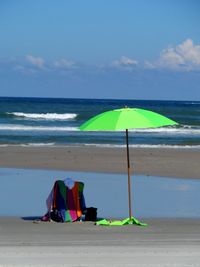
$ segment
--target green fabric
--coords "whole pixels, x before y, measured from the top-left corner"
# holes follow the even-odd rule
[[[109,226],[110,224],[110,222],[108,220],[104,219],[98,221],[97,220],[96,225],[104,225]]]
[[[78,189],[79,193],[83,193],[84,187],[84,183],[80,182],[79,181],[79,185]]]
[[[65,214],[65,222],[72,222],[72,220],[71,216],[68,209],[67,211],[66,209]]]
[[[62,196],[66,204],[66,187],[64,183],[64,181],[60,180],[58,180],[58,184],[61,196]]]
[[[96,222],[96,225],[111,226],[120,226],[133,224],[141,226],[149,226],[145,223],[142,223],[133,217],[132,216],[130,221],[130,218],[127,218],[123,220],[107,221],[109,220],[103,219],[101,220]]]
[[[164,116],[154,112],[147,110],[135,108],[122,108],[101,113],[98,115],[90,119],[80,126],[80,130],[87,131],[98,131],[98,130],[102,131],[106,130],[111,131],[115,131],[128,129],[141,128],[153,128],[172,125],[177,125],[176,122]]]

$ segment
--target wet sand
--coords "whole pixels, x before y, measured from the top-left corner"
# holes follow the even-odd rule
[[[56,147],[31,147],[10,146],[6,147],[0,147],[0,167],[27,168],[64,170],[73,171],[99,172],[114,173],[126,173],[127,164],[126,161],[126,148],[106,148],[82,146]],[[200,150],[188,149],[179,149],[167,148],[163,149],[151,148],[130,148],[130,156],[132,172],[136,174],[182,178],[200,178]]]
[[[111,227],[97,226],[92,222],[82,222],[62,224],[50,222],[35,222],[30,218],[23,219],[14,217],[0,217],[0,266],[136,266],[148,267],[159,266],[178,266],[182,267],[189,266],[200,266],[200,259],[199,255],[200,243],[200,220],[192,219],[143,219],[143,221],[149,224],[148,228],[132,225],[120,227]]]

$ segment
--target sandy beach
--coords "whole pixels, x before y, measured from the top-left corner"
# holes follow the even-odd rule
[[[44,222],[38,222],[28,218],[23,219],[14,217],[0,218],[0,231],[1,235],[0,242],[0,266],[101,266],[149,266],[178,266],[182,267],[189,266],[200,266],[199,252],[200,238],[200,221],[192,219],[144,219],[150,226],[142,227],[132,225],[121,227],[106,227],[96,226],[93,222],[73,223],[64,224]]]
[[[0,167],[28,168],[37,169],[49,169],[75,171],[97,172],[118,173],[126,173],[126,148],[103,148],[88,146],[51,147],[32,147],[10,146],[6,147],[0,147]],[[151,148],[130,148],[130,156],[132,172],[136,174],[182,178],[200,178],[200,166],[199,162],[200,156],[200,150],[196,149],[179,149],[167,148],[163,149]]]
[[[64,224],[36,221],[32,218],[6,217],[0,217],[0,266],[126,266],[149,267],[154,266],[177,267],[189,267],[200,266],[199,250],[200,246],[200,220],[189,218],[171,219],[167,218],[157,219],[142,218],[141,221],[148,223],[149,227],[141,227],[133,225],[118,227],[109,227],[97,226],[92,222],[80,222]],[[126,148],[69,147],[23,147],[9,146],[0,148],[0,167],[76,171],[118,173],[126,173]],[[135,173],[148,175],[187,178],[200,178],[199,150],[183,149],[151,149],[131,148],[131,160]]]

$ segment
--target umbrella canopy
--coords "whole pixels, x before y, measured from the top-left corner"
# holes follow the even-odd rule
[[[127,159],[128,179],[128,185],[129,207],[129,217],[131,221],[132,213],[131,207],[130,172],[129,148],[128,139],[128,129],[145,128],[154,128],[172,125],[177,125],[176,122],[164,116],[154,112],[147,110],[136,108],[130,108],[124,107],[126,108],[117,109],[101,113],[98,115],[90,119],[80,126],[80,130],[87,131],[114,131],[125,130],[126,132]]]
[[[122,109],[117,109],[101,113],[98,115],[90,119],[80,126],[80,130],[89,131],[115,131],[128,129],[141,128],[154,128],[164,126],[172,125],[176,125],[176,122],[166,117],[154,112],[147,110],[136,108],[120,108]]]

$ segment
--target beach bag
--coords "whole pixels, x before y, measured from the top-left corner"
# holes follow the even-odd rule
[[[50,214],[50,217],[53,221],[58,222],[64,222],[63,217],[61,211],[57,210],[58,209],[53,209]]]
[[[87,208],[86,207],[85,221],[96,221],[97,219],[97,208],[91,207]]]

